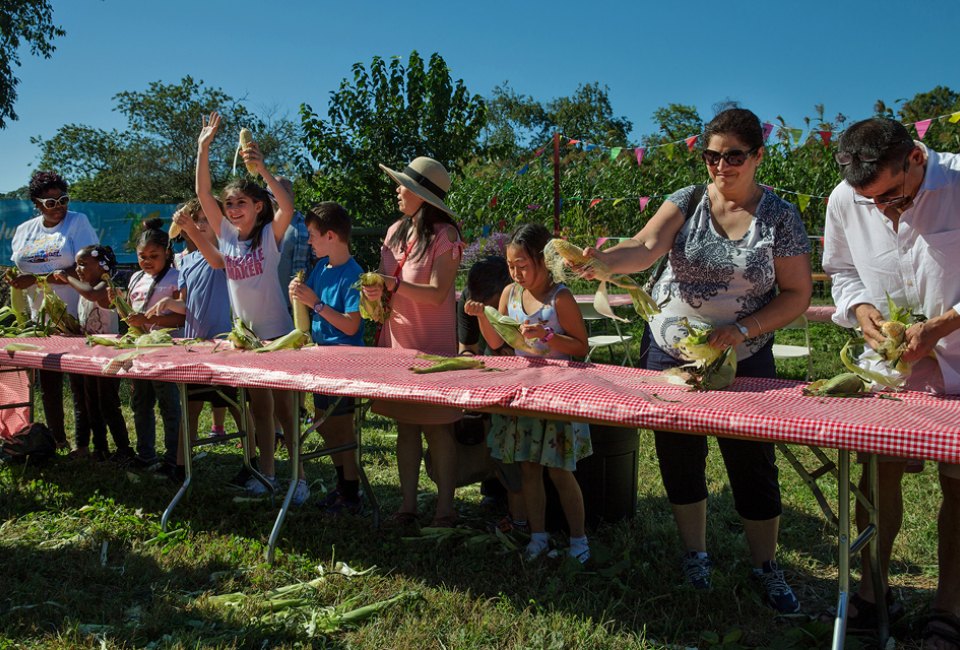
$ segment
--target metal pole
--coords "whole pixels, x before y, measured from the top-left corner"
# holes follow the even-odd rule
[[[843,650],[846,632],[847,605],[849,592],[850,570],[850,451],[840,449],[838,453],[839,476],[838,481],[838,516],[839,520],[838,551],[839,582],[837,606],[832,646],[833,650]]]
[[[554,182],[554,237],[560,237],[560,212],[561,208],[560,187],[560,158],[559,154],[560,134],[554,133],[553,152]]]
[[[189,415],[187,387],[185,383],[177,384],[181,405],[180,443],[183,455],[185,477],[183,483],[162,515],[161,524],[161,530],[166,532],[172,511],[189,490],[192,480],[192,442],[189,429]]]

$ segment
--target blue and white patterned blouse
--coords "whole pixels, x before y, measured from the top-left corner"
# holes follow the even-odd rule
[[[741,239],[731,240],[717,232],[712,221],[709,193],[705,192],[701,201],[676,236],[660,278],[652,289],[653,300],[663,305],[662,312],[650,321],[651,335],[660,348],[680,359],[673,345],[688,333],[678,322],[685,317],[694,325],[714,327],[730,324],[761,309],[777,295],[774,258],[809,254],[810,244],[801,217],[795,206],[765,188],[750,225]],[[749,357],[769,342],[774,333],[766,332],[737,346],[737,358],[741,360]],[[688,186],[667,197],[685,214],[695,186]]]

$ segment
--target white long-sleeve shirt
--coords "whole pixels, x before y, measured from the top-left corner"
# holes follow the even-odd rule
[[[926,174],[912,205],[900,215],[898,228],[874,206],[854,204],[854,189],[845,180],[832,191],[828,202],[824,241],[823,268],[832,278],[832,295],[837,308],[833,319],[839,326],[852,327],[858,325],[852,308],[861,303],[870,303],[888,318],[887,293],[898,306],[907,306],[929,318],[940,316],[952,309],[960,314],[960,155],[927,151]],[[942,374],[944,391],[950,394],[960,394],[960,329],[939,340],[934,351]]]

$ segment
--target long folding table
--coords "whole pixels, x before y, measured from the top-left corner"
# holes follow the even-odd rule
[[[727,390],[699,393],[663,382],[656,373],[638,369],[564,361],[509,357],[485,357],[486,369],[415,375],[409,368],[427,363],[415,358],[415,351],[344,347],[316,347],[262,354],[228,349],[223,345],[205,344],[149,349],[120,365],[113,361],[122,351],[106,347],[87,347],[81,338],[26,339],[42,348],[36,351],[0,352],[0,366],[28,367],[86,374],[114,373],[133,378],[175,382],[280,389],[458,407],[463,409],[529,414],[607,424],[719,436],[740,437],[838,450],[839,594],[833,647],[842,647],[849,585],[849,557],[876,529],[876,514],[872,507],[869,533],[857,542],[850,541],[850,467],[851,451],[960,463],[960,398],[905,392],[896,398],[837,399],[802,396],[800,382],[774,379],[740,378]],[[288,503],[296,482],[299,436],[294,436],[291,458],[292,483],[284,503]],[[267,553],[270,558],[287,510],[281,508]]]

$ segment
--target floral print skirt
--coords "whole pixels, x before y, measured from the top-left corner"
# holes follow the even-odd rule
[[[579,460],[592,454],[589,425],[585,423],[548,420],[529,417],[513,417],[494,415],[487,439],[493,457],[505,463],[532,462],[545,466],[574,471]]]

